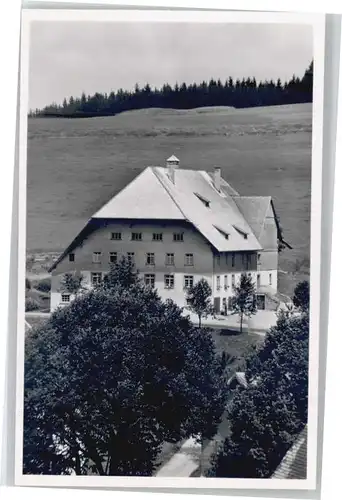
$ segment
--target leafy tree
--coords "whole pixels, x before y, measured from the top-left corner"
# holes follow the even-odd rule
[[[298,308],[303,312],[307,312],[309,311],[310,301],[310,288],[309,283],[306,279],[305,281],[299,282],[296,286],[294,292],[293,301],[294,305]]]
[[[124,256],[115,264],[111,264],[109,273],[105,275],[101,283],[96,287],[99,289],[105,291],[109,291],[118,286],[125,288],[129,288],[134,285],[141,284],[138,271],[136,270],[133,262]]]
[[[62,278],[61,281],[61,287],[62,291],[64,291],[73,295],[77,295],[78,293],[83,291],[85,290],[84,281],[84,277],[81,273],[76,271],[76,272],[65,273]]]
[[[234,285],[233,290],[234,294],[232,298],[232,314],[238,314],[240,318],[240,333],[242,333],[243,318],[246,316],[249,317],[257,313],[257,311],[255,299],[256,289],[251,277],[244,273],[241,276],[240,281],[238,285]]]
[[[309,319],[306,313],[299,317],[288,317],[284,315],[279,318],[276,326],[271,329],[266,337],[264,346],[247,360],[246,378],[250,382],[247,389],[237,388],[228,411],[231,428],[231,434],[214,460],[210,475],[220,477],[266,478],[271,476],[307,422],[308,398],[308,363]]]
[[[184,438],[201,435],[208,439],[215,433],[225,405],[226,391],[220,359],[216,354],[211,334],[196,329],[172,301],[163,302],[154,290],[143,285],[132,271],[131,280],[118,281],[113,278],[120,275],[118,267],[114,267],[109,274],[109,279],[98,288],[80,295],[68,306],[53,313],[47,323],[31,332],[26,344],[25,368],[24,439],[24,473],[39,474],[88,474],[92,472],[101,475],[152,475],[156,458],[163,442],[177,442]]]
[[[199,322],[199,326],[201,329],[201,322],[203,316],[212,312],[212,308],[211,299],[212,291],[210,286],[206,280],[203,278],[188,290],[187,295],[187,302],[191,310],[198,316]]]
[[[51,289],[51,278],[46,278],[39,281],[35,288],[40,291],[43,292],[48,293]]]

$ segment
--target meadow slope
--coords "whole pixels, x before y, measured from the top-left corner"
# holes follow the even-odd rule
[[[154,109],[127,112],[113,117],[82,119],[29,118],[28,131],[27,203],[27,252],[45,251],[50,252],[63,250],[94,212],[121,189],[148,165],[163,165],[168,156],[175,154],[179,157],[183,168],[196,169],[211,169],[215,166],[222,167],[222,174],[241,195],[272,195],[287,241],[293,246],[293,250],[287,250],[281,255],[280,268],[286,272],[296,271],[296,275],[290,277],[296,281],[307,273],[310,242],[311,127],[312,108],[310,104],[236,110],[232,108],[208,108],[186,111]],[[289,293],[289,284],[281,282],[281,289]]]

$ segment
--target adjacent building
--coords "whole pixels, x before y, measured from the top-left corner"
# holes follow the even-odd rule
[[[111,266],[125,256],[133,262],[146,284],[155,287],[163,299],[172,298],[179,306],[186,306],[186,290],[203,277],[207,280],[213,290],[213,303],[217,312],[229,310],[234,284],[238,283],[241,273],[249,273],[255,282],[257,290],[257,307],[264,310],[277,291],[278,273],[278,243],[284,243],[271,197],[243,197],[222,178],[220,168],[215,168],[212,172],[179,168],[179,161],[175,156],[171,156],[164,167],[147,167],[129,184],[93,215],[86,225],[52,266],[51,310],[69,303],[74,297],[61,288],[61,279],[65,273],[77,271],[83,275],[86,285],[90,287],[100,281]]]

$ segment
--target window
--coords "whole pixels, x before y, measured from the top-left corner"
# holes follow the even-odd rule
[[[153,253],[147,253],[146,256],[146,265],[155,265],[155,254]]]
[[[231,277],[232,281],[232,286],[235,286],[235,276],[236,275],[232,274],[232,279]]]
[[[234,225],[233,224],[234,229],[240,234],[245,238],[243,239],[247,239],[248,235],[247,233],[238,227]]]
[[[257,287],[260,287],[260,274],[257,274]]]
[[[217,265],[220,266],[220,255],[217,255],[216,257]]]
[[[208,208],[210,207],[210,201],[203,196],[198,193],[194,193],[201,202]]]
[[[235,267],[235,253],[232,253],[232,257],[231,255],[232,261],[232,267]]]
[[[69,262],[74,262],[75,260],[75,255],[74,253],[70,253],[69,256]]]
[[[226,274],[224,277],[224,289],[227,290],[228,288],[228,277]]]
[[[183,238],[183,233],[174,233],[173,236],[173,241],[184,241]]]
[[[174,275],[168,274],[166,275],[164,275],[164,285],[166,289],[173,289],[174,287]]]
[[[191,275],[185,275],[184,278],[184,288],[188,289],[192,287],[193,287],[194,277]]]
[[[134,241],[141,241],[142,239],[142,233],[132,232],[131,236],[131,240]]]
[[[269,277],[269,285],[272,285],[272,275],[270,272]]]
[[[144,282],[146,286],[151,286],[153,289],[155,286],[155,274],[145,274],[144,277]]]
[[[217,276],[216,279],[216,289],[219,290],[220,290],[221,286],[220,285],[220,276]]]
[[[118,255],[117,252],[110,252],[109,255],[109,262],[112,264],[116,264],[118,259]]]
[[[258,262],[259,264],[261,259],[261,255],[259,252],[257,258]]]
[[[65,294],[64,292],[61,296],[61,302],[64,303],[69,303],[70,301],[70,294]]]
[[[189,253],[185,254],[185,265],[188,266],[193,266],[194,264],[193,255],[192,253]]]
[[[101,252],[93,252],[93,263],[99,263],[101,262],[101,258],[102,254]]]
[[[242,264],[244,269],[248,270],[250,267],[251,259],[251,255],[249,254],[242,254]]]
[[[228,240],[229,238],[229,233],[223,229],[215,225],[214,226],[219,233],[226,239]]]
[[[167,253],[166,256],[166,262],[165,260],[166,265],[174,266],[172,265],[174,265],[174,253]]]
[[[100,284],[102,280],[102,273],[100,272],[93,272],[95,273],[91,273],[91,284],[94,286]]]
[[[247,254],[246,256],[247,264],[247,269],[250,269],[252,260],[251,259],[251,254]]]
[[[111,240],[121,240],[122,238],[122,233],[120,232],[111,232]]]
[[[127,258],[128,262],[129,262],[133,264],[134,262],[134,258],[135,256],[134,252],[128,252],[127,254]]]
[[[163,239],[163,233],[153,233],[153,238],[152,236],[153,241],[162,241]]]

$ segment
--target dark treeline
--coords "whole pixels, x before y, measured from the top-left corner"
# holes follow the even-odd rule
[[[120,88],[116,93],[112,91],[108,94],[96,93],[92,96],[87,96],[83,93],[81,97],[70,97],[68,101],[65,97],[62,106],[54,103],[41,109],[31,110],[29,116],[51,116],[74,117],[108,116],[117,114],[124,111],[151,108],[191,109],[208,106],[228,106],[238,108],[278,105],[312,102],[313,80],[313,61],[301,78],[294,76],[287,82],[268,80],[257,82],[255,78],[246,78],[233,80],[230,76],[224,83],[220,80],[212,80],[198,84],[175,84],[172,88],[168,83],[159,89],[152,89],[148,83],[142,88],[136,85],[134,91],[126,91]]]

